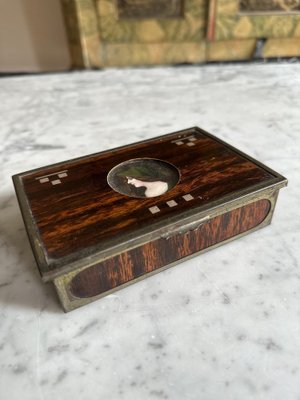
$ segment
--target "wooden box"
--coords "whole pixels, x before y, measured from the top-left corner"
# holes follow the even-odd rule
[[[277,173],[210,134],[196,127],[126,146],[14,175],[13,180],[27,231],[43,282],[53,281],[64,310],[69,311],[171,266],[185,259],[268,225],[271,221],[279,189],[287,184],[287,180]]]

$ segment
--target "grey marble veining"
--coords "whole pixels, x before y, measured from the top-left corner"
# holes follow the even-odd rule
[[[74,400],[114,399],[229,400],[300,400],[300,278],[299,261],[300,221],[299,217],[300,181],[299,177],[300,115],[300,64],[264,65],[251,65],[217,66],[111,70],[52,75],[5,78],[0,80],[1,117],[0,122],[1,187],[0,194],[0,398],[4,400]],[[195,124],[217,135],[277,170],[289,179],[289,187],[281,191],[271,226],[191,260],[68,314],[62,312],[52,286],[41,283],[21,218],[10,177],[16,173],[189,127]]]

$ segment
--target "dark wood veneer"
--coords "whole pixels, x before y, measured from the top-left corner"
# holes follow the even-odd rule
[[[144,141],[29,171],[12,176],[30,242],[42,277],[44,281],[53,281],[65,311],[69,311],[90,302],[127,284],[175,264],[185,258],[270,223],[279,189],[287,184],[287,180],[281,175],[201,129],[196,127]],[[156,197],[146,197],[155,194],[161,194]]]
[[[82,252],[86,256],[107,247],[107,243],[112,237],[120,239],[120,243],[129,235],[155,223],[166,221],[172,217],[197,208],[225,196],[261,183],[266,183],[275,177],[258,165],[198,129],[190,129],[176,134],[163,136],[159,138],[106,152],[96,154],[81,159],[68,161],[58,166],[45,167],[41,170],[22,176],[22,182],[33,219],[41,240],[49,271],[59,268],[63,263],[63,259],[67,259],[68,263],[82,258]],[[179,169],[181,176],[180,182],[170,191],[156,198],[137,199],[125,196],[112,190],[107,183],[107,173],[116,165],[130,159],[143,157],[161,159],[174,165]],[[40,183],[38,178],[47,174],[54,174],[67,169],[67,175],[60,184]],[[192,147],[185,143],[179,146],[173,141],[179,139],[186,141],[191,134],[197,138]],[[154,205],[158,205],[161,211],[153,216],[148,209]],[[181,197],[188,193],[192,194],[195,200],[186,203]],[[173,199],[179,204],[173,208],[167,206],[166,202]]]
[[[162,238],[121,254],[108,260],[85,269],[76,275],[72,280],[70,284],[70,293],[77,298],[86,298],[98,295],[123,284],[142,275],[153,271],[187,256],[242,233],[255,227],[261,223],[266,217],[270,209],[270,201],[263,199],[218,216],[202,224],[198,229],[181,234],[177,234],[167,239]]]

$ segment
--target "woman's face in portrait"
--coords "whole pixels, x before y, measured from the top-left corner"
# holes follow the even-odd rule
[[[121,163],[111,169],[107,176],[107,182],[112,189],[121,194],[137,198],[146,198],[159,196],[171,189],[179,182],[180,175],[176,167],[162,160],[142,158],[140,159],[131,159]]]
[[[127,177],[127,182],[130,184],[134,185],[135,187],[139,187],[146,186],[146,183],[142,181],[135,178],[133,178]]]
[[[141,187],[145,187],[146,188],[145,193],[145,197],[155,197],[160,195],[168,191],[168,185],[166,182],[158,180],[156,181],[145,181],[134,178],[126,177],[127,179],[128,184],[130,184],[136,187],[137,188]]]

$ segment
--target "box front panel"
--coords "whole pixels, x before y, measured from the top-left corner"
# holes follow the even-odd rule
[[[56,279],[55,283],[65,310],[68,311],[95,300],[105,294],[134,281],[139,278],[150,274],[193,254],[256,228],[264,222],[269,223],[272,209],[272,205],[269,199],[261,199],[254,202],[215,217],[201,224],[198,228],[166,238],[162,238],[133,249],[98,264],[88,267],[77,273],[73,273]]]

